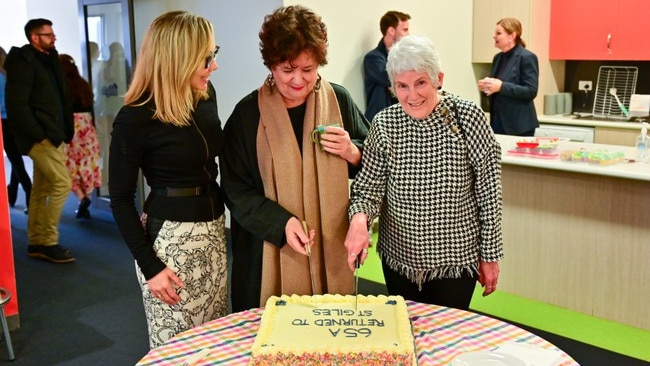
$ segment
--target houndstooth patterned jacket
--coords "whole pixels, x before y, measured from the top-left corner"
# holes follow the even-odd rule
[[[399,104],[386,108],[375,117],[364,145],[362,167],[352,186],[349,218],[359,212],[367,213],[370,222],[380,215],[378,250],[380,256],[390,267],[418,284],[437,278],[457,278],[465,271],[478,272],[478,260],[493,262],[503,258],[501,222],[502,210],[501,177],[501,149],[490,128],[484,113],[475,103],[445,94],[432,113],[425,120],[416,120],[407,115]]]

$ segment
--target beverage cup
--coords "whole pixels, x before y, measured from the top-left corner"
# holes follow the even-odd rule
[[[556,99],[555,95],[545,95],[544,98],[544,114],[547,115],[554,115],[557,113],[556,104]]]
[[[320,145],[321,141],[322,135],[326,133],[326,128],[331,126],[335,127],[339,127],[341,126],[337,123],[332,123],[328,124],[325,124],[317,126],[311,133],[311,140],[315,143]],[[321,144],[321,149],[323,148]]]
[[[570,92],[565,92],[563,93],[562,93],[564,97],[564,113],[567,114],[571,114],[572,112],[572,93]]]
[[[561,93],[557,93],[559,94],[555,94],[556,100],[556,114],[563,114],[565,109],[564,105],[565,99],[564,95]]]

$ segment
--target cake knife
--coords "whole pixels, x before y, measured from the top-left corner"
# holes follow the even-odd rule
[[[358,270],[360,266],[359,256],[356,256],[355,261],[355,269],[354,273],[355,279],[355,312],[357,311],[358,307]]]
[[[305,247],[306,253],[308,257],[308,261],[310,276],[312,295],[316,295],[313,269],[311,257],[311,244],[308,243]],[[308,226],[306,220],[302,220],[302,223],[303,229],[305,233],[308,237],[309,239],[309,233]]]

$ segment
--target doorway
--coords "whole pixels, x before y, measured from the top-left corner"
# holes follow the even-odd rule
[[[100,144],[101,154],[102,187],[96,190],[97,197],[93,201],[96,208],[109,209],[110,195],[108,184],[109,151],[113,121],[118,112],[123,105],[124,97],[130,83],[135,59],[134,44],[133,5],[132,0],[79,0],[79,10],[80,30],[82,41],[82,72],[91,85],[94,93],[95,102],[94,107],[94,121]],[[142,184],[138,184],[136,204],[141,207],[143,202],[142,191]]]

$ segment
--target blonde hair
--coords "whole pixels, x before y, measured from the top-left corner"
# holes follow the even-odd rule
[[[207,56],[211,54],[214,50],[210,48],[214,41],[214,32],[212,24],[204,18],[189,13],[185,11],[172,11],[159,16],[149,25],[142,42],[132,82],[125,96],[125,104],[138,106],[143,105],[153,99],[155,103],[156,108],[153,118],[178,126],[187,126],[192,118],[192,113],[199,100],[208,98],[207,92],[193,89],[190,84],[190,79],[196,70],[203,67]]]

